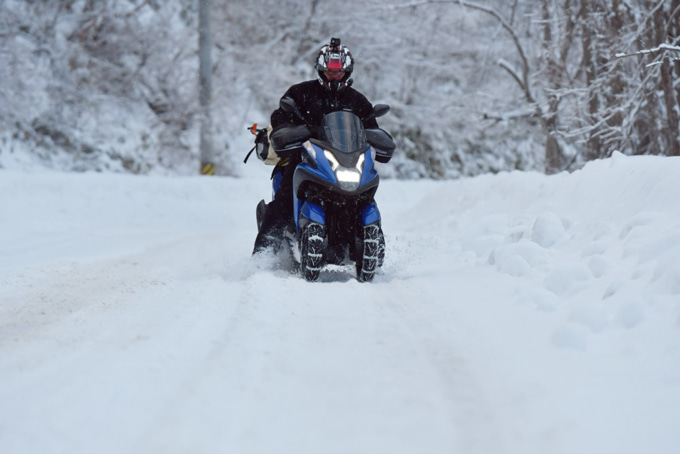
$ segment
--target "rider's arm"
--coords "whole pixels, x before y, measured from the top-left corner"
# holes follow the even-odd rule
[[[280,107],[272,113],[270,120],[271,125],[275,129],[285,126],[296,125],[301,125],[305,123],[293,113],[286,112]],[[303,94],[305,90],[304,83],[301,83],[290,87],[284,94],[281,99],[286,98],[290,98],[301,108],[304,104]]]
[[[292,125],[301,124],[301,121],[294,116],[284,111],[280,107],[272,113],[270,120],[272,127],[276,129],[282,126],[288,126]]]

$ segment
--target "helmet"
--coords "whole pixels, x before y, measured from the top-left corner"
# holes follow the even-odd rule
[[[351,73],[352,75],[354,61],[348,48],[342,45],[340,38],[332,38],[329,45],[324,45],[320,50],[317,56],[315,67],[317,71],[319,83],[323,86],[332,91],[341,91],[352,84]],[[324,72],[330,70],[341,70],[345,72],[343,78],[338,81],[329,81]]]

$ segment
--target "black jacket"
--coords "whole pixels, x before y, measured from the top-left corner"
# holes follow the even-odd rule
[[[341,110],[350,110],[361,118],[367,118],[372,112],[373,106],[364,95],[351,87],[347,87],[339,92],[332,92],[324,87],[316,80],[311,80],[294,85],[287,90],[283,97],[289,97],[294,100],[298,108],[309,124],[314,125],[320,124],[322,117],[329,113]],[[303,124],[295,115],[286,113],[280,107],[271,114],[271,124],[274,129],[286,125]],[[364,122],[364,128],[378,128],[377,121],[373,118]]]

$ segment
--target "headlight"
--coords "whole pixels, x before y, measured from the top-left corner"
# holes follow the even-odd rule
[[[359,172],[363,172],[363,167],[365,160],[365,154],[361,154],[359,158],[355,167]]]
[[[315,160],[317,159],[316,152],[316,150],[310,141],[305,141],[302,145],[309,155],[309,156]]]
[[[355,169],[341,168],[335,172],[337,178],[340,183],[354,183],[358,185],[361,180],[361,176],[360,172],[356,171]]]
[[[324,154],[327,159],[331,165],[333,171],[336,171],[340,166],[339,162],[337,160],[333,154],[327,150],[324,150]]]
[[[324,154],[331,166],[334,172],[339,185],[344,191],[354,191],[359,187],[361,180],[361,172],[363,169],[364,155],[361,155],[355,168],[349,168],[341,166],[339,162],[331,152],[324,150]]]

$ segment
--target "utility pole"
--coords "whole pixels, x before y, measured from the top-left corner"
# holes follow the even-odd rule
[[[199,90],[200,106],[200,171],[202,175],[214,175],[215,169],[212,142],[211,87],[211,75],[212,69],[211,52],[212,44],[210,28],[210,4],[209,0],[199,0],[199,82],[200,86]]]

